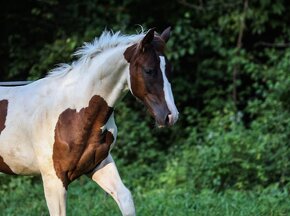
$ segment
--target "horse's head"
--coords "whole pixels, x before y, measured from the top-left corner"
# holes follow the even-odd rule
[[[171,72],[171,66],[164,54],[165,45],[169,38],[170,34],[170,28],[168,28],[160,35],[154,34],[154,29],[149,30],[142,40],[138,43],[128,47],[124,53],[124,57],[129,63],[129,69],[128,84],[133,95],[143,102],[156,121],[159,126],[171,126],[178,120],[178,111],[175,105],[170,83],[169,83],[168,79]]]

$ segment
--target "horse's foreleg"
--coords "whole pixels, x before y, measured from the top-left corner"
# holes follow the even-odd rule
[[[65,216],[66,214],[66,190],[61,180],[56,176],[52,174],[42,174],[43,183],[45,196],[50,215],[51,216]]]
[[[103,188],[106,192],[112,196],[117,203],[121,211],[123,216],[134,216],[135,214],[135,209],[132,197],[130,192],[124,185],[120,177],[116,166],[115,163],[112,158],[110,154],[95,170],[91,175],[91,178]]]

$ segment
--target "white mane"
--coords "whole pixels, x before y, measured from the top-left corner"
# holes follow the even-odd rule
[[[58,65],[59,66],[55,68],[49,72],[49,77],[62,76],[66,74],[70,71],[77,65],[83,64],[103,51],[107,49],[116,47],[120,45],[127,45],[135,43],[139,41],[144,35],[143,30],[141,34],[127,35],[122,35],[119,31],[115,33],[114,33],[110,31],[103,31],[103,32],[99,38],[95,38],[92,42],[88,43],[89,42],[85,42],[83,46],[76,51],[73,55],[78,57],[80,58],[76,61],[72,62],[71,64],[67,64],[63,63]]]

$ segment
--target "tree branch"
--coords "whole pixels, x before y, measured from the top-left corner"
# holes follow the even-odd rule
[[[199,0],[200,5],[198,5],[192,4],[188,2],[185,0],[178,0],[178,4],[179,3],[187,7],[197,10],[204,10],[203,5],[203,4],[202,0]]]
[[[248,0],[244,0],[243,13],[242,18],[240,22],[239,34],[238,35],[236,47],[238,49],[238,53],[239,55],[239,51],[242,47],[242,42],[245,29],[245,18],[248,7]],[[234,103],[236,106],[238,102],[237,89],[237,77],[240,71],[240,68],[238,64],[237,63],[234,67],[232,76],[233,86],[232,96],[233,98]]]
[[[261,41],[261,42],[256,43],[255,46],[263,46],[267,47],[282,48],[286,48],[290,47],[290,43],[270,43]]]
[[[204,0],[197,0],[199,1],[199,5],[194,4],[190,3],[186,0],[177,0],[178,3],[189,8],[200,11],[205,10],[215,10],[220,7],[226,9],[236,8],[238,6],[242,4],[240,3],[242,2],[238,1],[234,3],[222,3],[218,1],[216,2],[207,3],[207,4],[202,1]]]

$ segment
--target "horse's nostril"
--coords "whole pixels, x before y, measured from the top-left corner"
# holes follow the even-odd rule
[[[169,113],[166,117],[165,121],[165,125],[171,125],[172,123],[172,115],[170,114]]]
[[[165,125],[169,125],[169,116],[167,115],[165,119]]]

